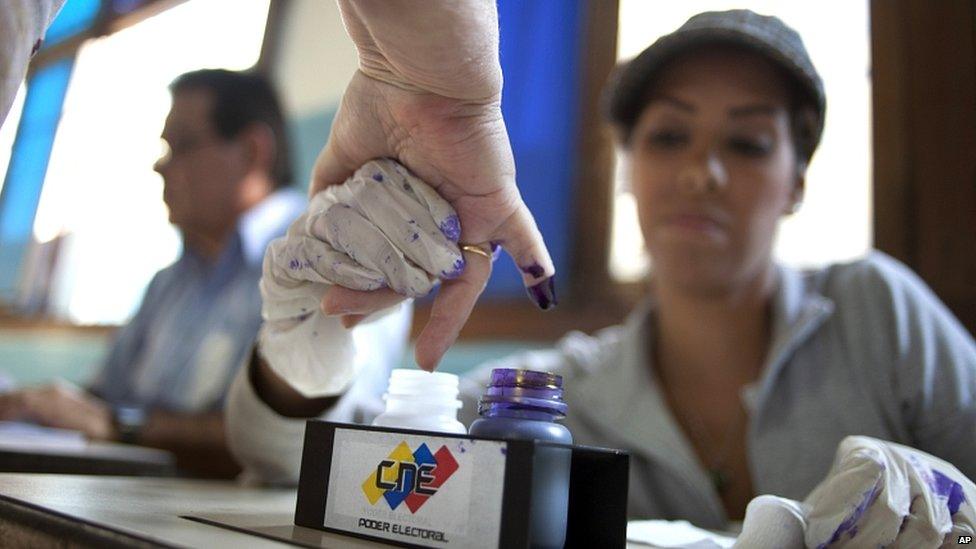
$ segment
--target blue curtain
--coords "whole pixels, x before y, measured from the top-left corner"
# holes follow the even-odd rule
[[[45,48],[61,42],[86,30],[93,24],[101,8],[101,0],[67,0],[59,13],[46,32],[43,45]]]
[[[519,188],[545,239],[557,270],[557,289],[566,287],[571,275],[568,271],[574,236],[575,180],[579,118],[580,63],[585,0],[500,0],[498,4],[500,31],[500,54],[504,77],[502,108],[514,150]],[[497,261],[485,295],[496,298],[520,296],[524,292],[520,272],[509,258]]]
[[[27,93],[8,169],[0,197],[0,298],[9,299],[15,295],[19,282],[21,262],[31,240],[33,224],[64,99],[74,62],[72,57],[51,64],[36,72],[27,83]]]

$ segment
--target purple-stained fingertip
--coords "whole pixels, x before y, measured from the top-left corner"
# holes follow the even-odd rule
[[[540,278],[544,276],[545,272],[542,266],[537,263],[533,263],[532,265],[525,266],[521,266],[520,269],[523,273],[529,274],[531,276],[535,278]]]
[[[555,307],[559,304],[555,292],[554,281],[554,277],[551,277],[541,282],[527,288],[527,292],[529,296],[537,305],[540,309],[547,310]]]

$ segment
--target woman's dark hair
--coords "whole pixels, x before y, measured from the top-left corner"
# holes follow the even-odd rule
[[[211,121],[218,135],[225,139],[237,137],[244,129],[255,123],[264,124],[272,131],[275,141],[275,155],[271,175],[276,189],[292,184],[293,178],[289,143],[284,119],[276,92],[268,79],[259,73],[230,71],[223,69],[202,69],[180,75],[169,87],[173,94],[193,90],[205,90],[213,94]]]

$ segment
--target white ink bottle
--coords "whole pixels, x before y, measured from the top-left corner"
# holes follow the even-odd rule
[[[383,397],[386,403],[385,411],[373,419],[372,426],[378,426],[460,434],[467,434],[466,428],[457,418],[457,411],[463,406],[459,398],[459,377],[453,374],[409,369],[394,369],[391,373],[387,391]]]

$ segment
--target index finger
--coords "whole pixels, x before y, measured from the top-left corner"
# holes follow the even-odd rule
[[[461,329],[466,322],[478,298],[483,291],[491,273],[492,263],[490,259],[470,252],[465,253],[466,267],[461,277],[451,280],[444,280],[441,288],[433,303],[430,318],[416,341],[415,358],[419,367],[424,370],[431,371],[435,369],[447,350],[456,340]]]

